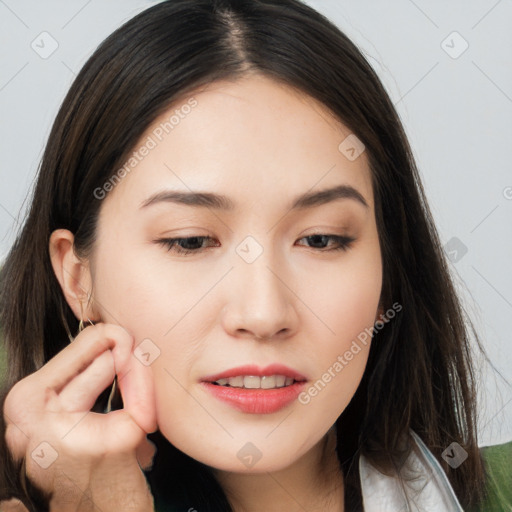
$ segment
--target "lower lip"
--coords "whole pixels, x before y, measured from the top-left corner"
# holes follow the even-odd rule
[[[305,386],[306,382],[296,382],[289,386],[272,389],[248,389],[222,386],[213,384],[209,382],[202,382],[206,389],[218,399],[232,406],[245,413],[256,414],[268,414],[276,412],[291,404],[298,396]]]

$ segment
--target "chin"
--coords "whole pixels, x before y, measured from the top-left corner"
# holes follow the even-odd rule
[[[230,437],[225,431],[219,431],[218,435],[212,435],[211,431],[203,437],[190,434],[196,430],[190,427],[180,431],[176,428],[171,428],[168,433],[164,427],[160,429],[161,433],[178,449],[192,458],[218,471],[231,472],[245,474],[261,474],[283,470],[292,464],[310,447],[304,446],[311,437],[307,436],[303,441],[289,437],[285,445],[280,437],[264,439],[268,434],[268,428],[263,432],[253,435],[245,428],[240,429],[240,436],[235,432],[230,432],[234,437]]]

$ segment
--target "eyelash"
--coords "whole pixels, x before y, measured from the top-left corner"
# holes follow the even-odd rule
[[[206,236],[191,236],[193,237],[170,238],[159,239],[154,241],[166,247],[169,252],[173,251],[180,255],[196,254],[205,250],[205,247],[201,247],[197,249],[185,249],[179,246],[178,244],[184,241],[195,240],[201,241],[206,240],[214,240],[210,237]],[[325,237],[337,241],[337,246],[333,248],[329,249],[322,248],[317,250],[320,252],[347,251],[355,240],[356,239],[352,237],[317,233],[315,233],[299,239],[301,240],[306,239],[310,239],[314,237]],[[211,247],[216,247],[212,245]]]

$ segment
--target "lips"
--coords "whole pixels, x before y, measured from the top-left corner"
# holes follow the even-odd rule
[[[208,382],[202,382],[201,384],[207,392],[220,401],[244,413],[253,414],[272,414],[292,404],[303,390],[306,385],[304,380],[303,382],[294,382],[292,385],[280,388],[270,389],[255,389],[233,388],[221,386]]]
[[[207,392],[220,401],[244,413],[253,414],[272,414],[292,404],[304,388],[307,380],[304,375],[286,366],[279,364],[273,364],[264,368],[260,368],[254,365],[245,365],[203,378],[201,384]],[[293,382],[282,387],[267,389],[260,388],[256,389],[249,389],[237,387],[232,387],[215,384],[216,381],[242,376],[247,377],[269,377],[279,375]]]
[[[291,378],[298,382],[303,382],[307,380],[305,376],[293,369],[281,364],[273,364],[261,369],[255,365],[245,365],[230,369],[217,374],[207,376],[201,379],[204,382],[212,383],[222,379],[227,379],[233,377],[244,376],[257,376],[261,377],[265,376],[282,375],[286,377]]]

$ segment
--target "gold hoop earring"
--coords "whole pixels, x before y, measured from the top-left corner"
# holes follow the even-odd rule
[[[82,332],[82,331],[85,327],[83,320],[84,319],[80,319],[78,329],[78,333]],[[87,320],[90,324],[92,327],[94,324],[88,317],[87,319]]]
[[[78,329],[78,333],[79,333],[85,328],[83,318],[83,306],[81,300],[80,302],[81,317],[80,319]],[[91,324],[89,325],[94,325],[92,321],[87,317],[87,321]]]

